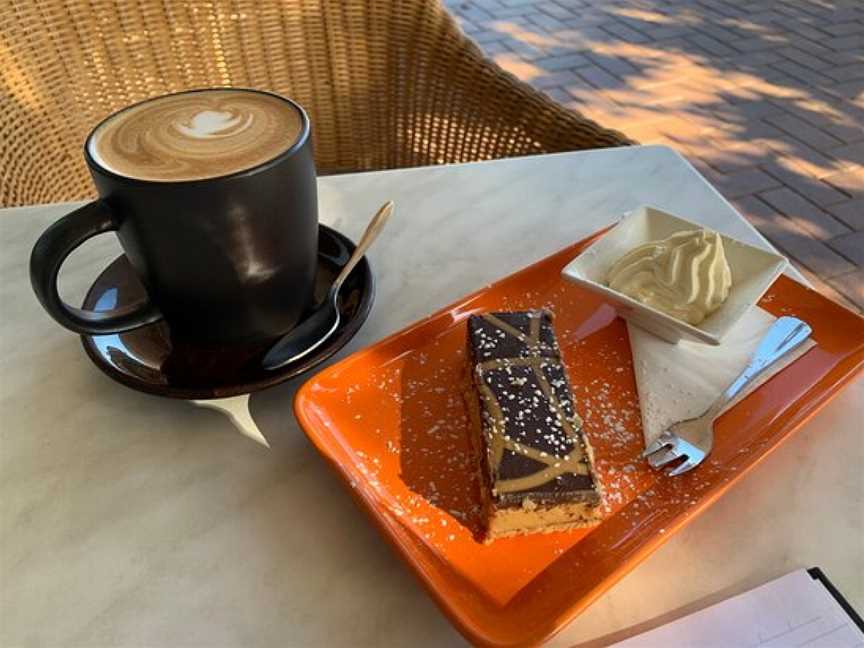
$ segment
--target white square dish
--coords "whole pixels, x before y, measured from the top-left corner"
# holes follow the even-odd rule
[[[754,306],[774,281],[784,270],[788,262],[783,256],[736,240],[721,234],[726,256],[732,275],[732,285],[728,298],[720,307],[697,326],[679,320],[608,287],[605,282],[611,266],[626,253],[638,246],[653,240],[664,239],[681,230],[702,229],[702,225],[683,219],[649,206],[643,206],[628,214],[599,239],[566,266],[562,272],[563,277],[578,284],[603,297],[614,306],[621,317],[672,343],[684,339],[718,346],[726,334],[749,309]]]

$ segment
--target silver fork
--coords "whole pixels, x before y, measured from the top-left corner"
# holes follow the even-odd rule
[[[785,316],[777,319],[764,336],[747,366],[704,413],[697,417],[674,423],[646,448],[642,454],[653,468],[657,469],[683,458],[684,462],[667,472],[670,476],[679,475],[692,469],[702,462],[713,447],[713,425],[723,407],[734,398],[764,371],[780,358],[808,339],[812,331],[810,326],[797,318]]]

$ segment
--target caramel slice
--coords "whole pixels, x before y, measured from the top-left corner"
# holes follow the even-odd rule
[[[471,376],[466,387],[466,395],[475,429],[473,436],[481,478],[487,541],[500,537],[533,532],[548,532],[592,525],[599,521],[600,489],[594,472],[591,448],[581,429],[581,420],[575,411],[573,397],[552,326],[552,315],[545,311],[493,313],[471,316],[468,323],[468,345]]]

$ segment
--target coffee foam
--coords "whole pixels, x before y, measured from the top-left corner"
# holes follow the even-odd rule
[[[156,98],[119,112],[98,127],[89,140],[88,152],[96,163],[113,173],[135,179],[158,181],[181,181],[213,178],[248,169],[273,159],[293,145],[301,135],[304,125],[301,113],[292,103],[273,95],[250,91],[225,89],[189,92]]]

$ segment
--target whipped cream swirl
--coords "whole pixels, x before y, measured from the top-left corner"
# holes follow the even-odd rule
[[[616,262],[609,271],[607,281],[609,287],[680,320],[696,326],[719,308],[728,297],[732,283],[731,273],[726,257],[721,236],[716,232],[704,230],[679,231],[666,239],[648,242],[632,250]]]

